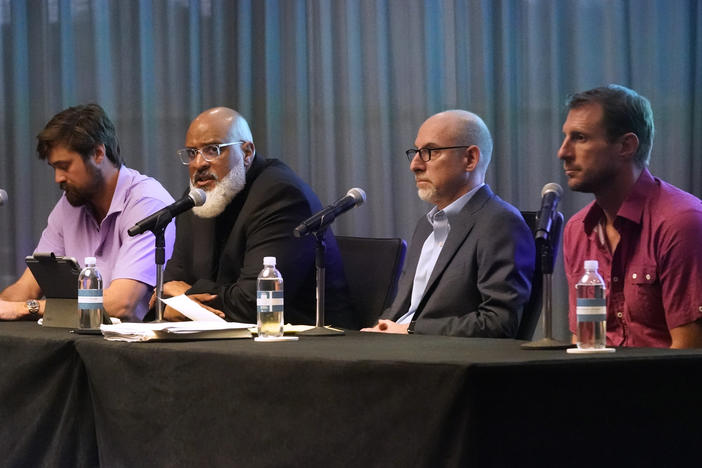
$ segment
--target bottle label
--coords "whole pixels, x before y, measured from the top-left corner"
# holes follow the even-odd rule
[[[101,309],[103,305],[103,293],[102,289],[78,289],[78,309]]]
[[[576,306],[577,322],[589,322],[606,321],[606,298],[590,298],[586,299],[582,298],[578,298],[576,301],[577,308]]]
[[[284,295],[283,291],[257,291],[257,309],[261,312],[282,312],[284,309]]]

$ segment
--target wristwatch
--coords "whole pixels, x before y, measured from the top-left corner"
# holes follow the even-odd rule
[[[37,320],[40,318],[40,304],[37,300],[32,299],[25,301],[25,307],[27,311],[32,319]]]

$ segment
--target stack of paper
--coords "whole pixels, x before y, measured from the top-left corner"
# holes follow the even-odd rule
[[[187,322],[145,323],[124,323],[109,325],[101,325],[100,329],[106,340],[134,342],[161,340],[188,340],[211,339],[251,338],[252,334],[248,329],[256,325],[236,322],[224,322],[191,321]]]

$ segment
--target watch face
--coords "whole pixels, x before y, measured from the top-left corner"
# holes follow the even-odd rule
[[[28,312],[32,315],[34,316],[38,316],[40,308],[40,305],[38,301],[34,300],[28,300],[26,303],[26,307]]]

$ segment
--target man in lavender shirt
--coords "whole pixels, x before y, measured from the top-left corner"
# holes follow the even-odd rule
[[[47,224],[35,252],[52,252],[58,256],[73,256],[81,263],[86,256],[95,256],[103,279],[105,310],[112,316],[127,320],[142,320],[148,309],[148,301],[156,279],[154,234],[147,233],[132,238],[126,231],[140,220],[173,202],[173,198],[157,181],[124,166],[114,126],[101,107],[95,104],[70,107],[54,116],[38,136],[37,150],[41,159],[45,159],[55,172],[55,179],[64,193],[49,216]],[[0,293],[0,320],[35,319],[44,314],[44,301],[36,301],[44,295],[31,272],[26,268],[20,279]],[[172,222],[165,231],[166,259],[171,256],[175,232]]]

